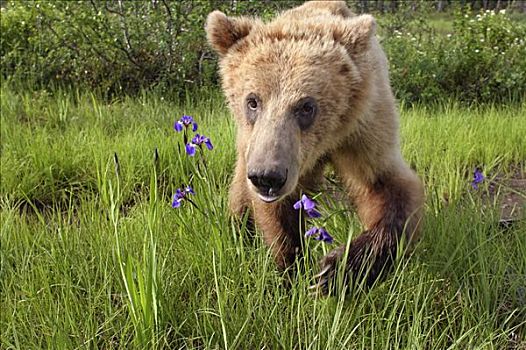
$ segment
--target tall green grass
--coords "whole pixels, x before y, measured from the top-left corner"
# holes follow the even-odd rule
[[[216,95],[196,95],[184,101],[166,101],[158,94],[107,102],[85,93],[63,93],[51,96],[44,93],[14,93],[3,87],[1,97],[1,149],[0,348],[55,348],[157,348],[418,349],[499,349],[526,344],[526,225],[520,221],[509,229],[499,228],[497,203],[487,203],[488,180],[526,167],[526,107],[463,109],[452,104],[431,109],[422,108],[402,109],[401,130],[404,155],[425,181],[427,195],[425,232],[412,257],[400,261],[390,278],[368,292],[324,299],[310,298],[307,289],[317,271],[317,261],[327,247],[308,241],[305,267],[287,287],[258,235],[254,237],[227,216],[227,193],[234,160],[234,128],[223,101]],[[172,125],[182,114],[192,114],[199,124],[199,131],[213,139],[214,151],[205,150],[206,168],[186,156]],[[340,244],[360,233],[360,224],[347,204],[322,195],[325,212],[333,213],[326,226]],[[190,182],[197,194],[180,208],[172,209],[169,202],[175,189]],[[487,179],[482,189],[476,192],[469,186],[474,167],[483,169]]]

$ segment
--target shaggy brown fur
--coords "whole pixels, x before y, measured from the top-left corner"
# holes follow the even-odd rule
[[[265,240],[272,250],[279,266],[285,268],[292,264],[301,244],[298,213],[291,206],[302,190],[311,188],[320,182],[323,167],[328,163],[332,164],[345,184],[366,230],[350,244],[347,262],[347,276],[365,280],[367,284],[373,283],[391,263],[404,233],[407,241],[413,240],[419,230],[423,200],[423,189],[419,180],[402,159],[399,146],[398,115],[389,82],[386,58],[375,36],[375,20],[370,15],[354,16],[343,1],[312,1],[283,13],[269,23],[246,17],[231,18],[216,10],[209,15],[206,28],[209,42],[219,55],[223,87],[237,124],[237,162],[230,195],[231,210],[238,216],[250,209],[257,225],[263,230]],[[323,259],[319,285],[325,293],[335,275],[337,264],[343,258],[346,247],[342,246],[332,251]],[[370,266],[369,272],[362,272],[365,264]]]

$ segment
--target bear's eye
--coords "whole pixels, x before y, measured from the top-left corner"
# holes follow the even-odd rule
[[[247,118],[251,124],[254,124],[257,118],[257,115],[260,109],[261,105],[261,104],[260,100],[258,96],[252,93],[250,93],[246,98],[246,114]]]
[[[256,100],[254,99],[249,99],[247,102],[247,104],[248,108],[254,111],[257,110],[258,104]]]
[[[315,99],[311,97],[307,97],[300,100],[296,105],[295,114],[298,120],[299,125],[302,130],[304,130],[311,126],[313,122],[317,112],[317,105]]]
[[[312,114],[313,110],[314,109],[312,105],[308,104],[306,104],[302,106],[302,108],[301,113],[306,115],[311,114]]]

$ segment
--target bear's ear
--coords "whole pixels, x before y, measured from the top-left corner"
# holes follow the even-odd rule
[[[376,22],[372,15],[362,15],[345,20],[339,23],[333,32],[335,40],[339,42],[347,48],[348,52],[352,55],[356,55],[367,51],[370,45],[371,39],[375,34],[376,28]]]
[[[248,35],[257,22],[253,19],[245,17],[228,17],[220,11],[214,11],[208,15],[208,16],[205,28],[207,35],[207,40],[214,50],[222,57],[227,53],[231,46],[241,39]]]

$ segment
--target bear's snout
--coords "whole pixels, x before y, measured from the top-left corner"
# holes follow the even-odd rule
[[[279,197],[279,192],[283,187],[287,180],[287,171],[273,170],[265,170],[253,169],[248,172],[247,177],[258,191],[261,199],[267,202],[271,202],[277,200]]]

